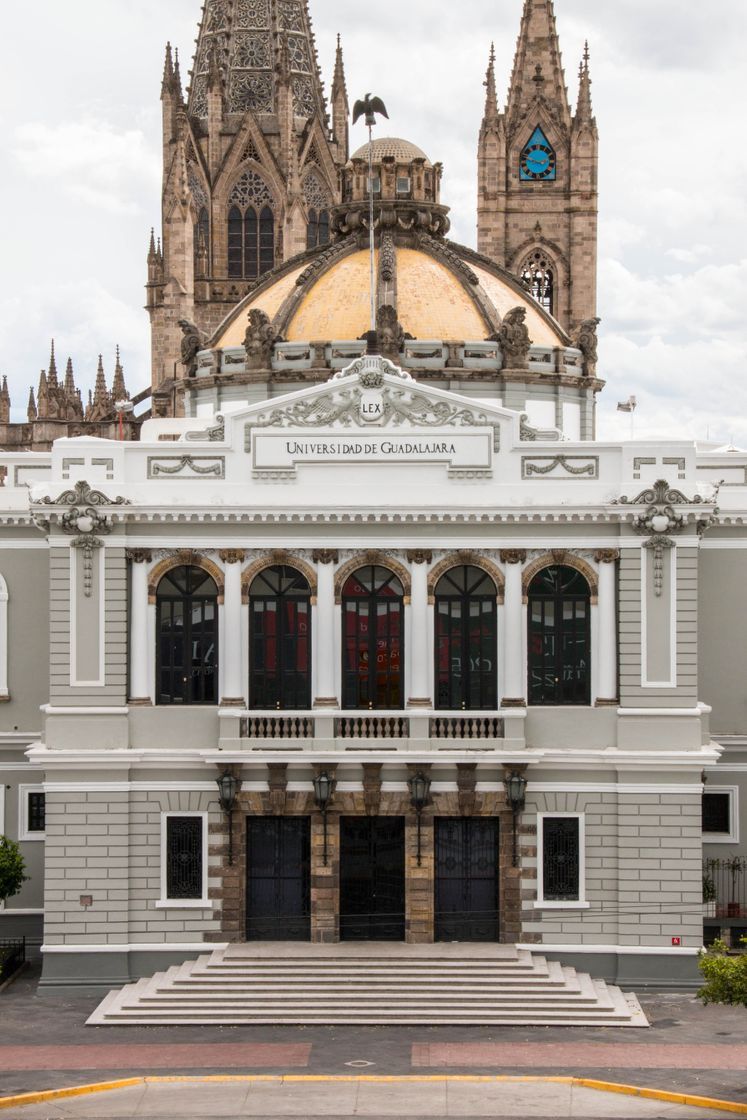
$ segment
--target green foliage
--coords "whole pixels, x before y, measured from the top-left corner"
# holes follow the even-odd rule
[[[720,940],[716,940],[708,951],[701,954],[699,968],[706,982],[699,992],[699,997],[705,1004],[714,1003],[747,1006],[747,952],[730,956],[726,944]],[[741,942],[747,946],[747,938],[743,938]]]
[[[0,836],[0,901],[3,901],[19,893],[23,884],[28,878],[25,874],[25,865],[18,844],[4,836]]]

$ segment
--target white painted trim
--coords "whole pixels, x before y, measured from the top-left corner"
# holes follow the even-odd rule
[[[4,836],[5,820],[5,800],[6,796],[5,783],[0,781],[0,836]],[[2,904],[0,904],[0,911],[2,908]]]
[[[144,781],[94,782],[44,782],[44,790],[49,793],[98,792],[107,792],[116,793],[136,791],[151,792],[213,792],[217,795],[217,789],[216,782],[206,781],[179,781],[148,782]],[[266,781],[261,788],[267,789]],[[176,815],[190,815],[186,812]],[[244,783],[245,789],[248,783]]]
[[[97,589],[99,621],[98,629],[99,651],[98,665],[99,669],[99,677],[95,680],[82,680],[77,678],[77,589],[78,569],[84,562],[82,551],[70,547],[69,588],[69,637],[70,659],[70,688],[104,688],[106,683],[105,652],[106,629],[105,620],[106,607],[105,566],[104,548],[95,549],[90,561],[94,567],[94,582]]]
[[[0,573],[0,698],[9,698],[8,685],[8,621],[9,597],[6,580]]]
[[[45,788],[43,784],[18,784],[18,823],[19,841],[27,842],[36,841],[45,841],[47,832],[28,831],[28,795],[32,793],[45,793]]]
[[[572,944],[526,944],[517,942],[515,948],[538,954],[555,953],[604,954],[614,954],[620,956],[633,956],[646,955],[667,956],[671,955],[682,956],[697,956],[701,951],[700,947],[641,946],[593,944],[576,943]]]
[[[3,538],[2,545],[3,550],[40,549],[49,549],[48,541],[44,540],[35,541],[31,540],[26,541],[22,540],[10,540]]]
[[[660,708],[656,707],[646,708],[624,708],[622,707],[617,709],[617,716],[644,717],[648,717],[652,716],[670,718],[682,717],[699,718],[708,713],[699,707],[693,708]]]
[[[160,865],[160,900],[168,900],[166,868],[167,864],[167,822],[169,818],[178,817],[200,818],[202,822],[202,891],[200,899],[190,900],[171,900],[174,908],[182,908],[185,902],[190,902],[189,908],[212,908],[212,902],[207,898],[208,886],[208,811],[178,811],[174,810],[161,812]],[[158,902],[155,908],[159,908]]]
[[[639,784],[625,783],[593,783],[534,782],[530,780],[527,785],[527,794],[551,792],[556,793],[604,793],[643,794],[649,793],[661,795],[666,794],[678,795],[685,794],[700,795],[704,788],[703,783],[679,784],[657,783],[643,783]],[[562,813],[548,813],[547,815],[562,816]]]
[[[128,715],[130,708],[124,707],[90,706],[92,707],[56,706],[48,704],[40,705],[40,710],[46,715],[98,716],[105,715],[109,716],[114,715]]]
[[[585,812],[560,812],[545,811],[536,813],[537,823],[537,897],[535,908],[543,908],[546,904],[544,898],[543,852],[544,846],[544,820],[552,818],[574,819],[578,820],[579,844],[579,898],[575,900],[564,900],[549,904],[551,909],[572,908],[580,908],[579,904],[587,904],[585,879],[586,871],[585,836]]]
[[[747,549],[747,538],[743,538],[735,540],[711,539],[706,538],[700,542],[700,549],[715,550],[731,550],[735,549],[742,550]]]
[[[0,773],[17,772],[26,773],[32,776],[43,772],[43,768],[26,763],[16,762],[4,762],[0,756]]]
[[[592,903],[585,901],[560,901],[556,902],[536,901],[533,904],[533,908],[539,910],[568,911],[577,911],[590,909]]]
[[[190,942],[183,943],[175,942],[162,942],[158,943],[133,943],[111,944],[107,943],[93,944],[89,943],[77,944],[51,945],[42,944],[41,953],[56,954],[124,953],[135,952],[165,952],[186,953],[190,952],[211,953],[216,950],[224,950],[228,948],[228,943]]]
[[[662,564],[669,564],[668,573],[670,591],[669,602],[670,618],[669,634],[670,646],[670,679],[666,681],[655,681],[650,679],[648,673],[648,633],[647,629],[648,591],[649,575],[653,581],[653,565],[655,561],[651,550],[641,549],[641,688],[677,689],[677,683],[677,547],[673,546],[665,551],[662,557]]]
[[[714,766],[709,766],[705,767],[706,773],[710,774],[737,773],[743,773],[747,772],[747,764],[743,763],[730,763],[727,761],[723,761]],[[0,764],[1,769],[3,764]]]
[[[730,828],[728,834],[703,831],[702,838],[704,844],[738,844],[740,839],[739,800],[739,787],[735,785],[724,785],[712,786],[710,783],[703,787],[703,796],[710,794],[729,794],[729,806]]]
[[[0,916],[27,916],[44,915],[45,912],[43,908],[11,908],[4,904],[0,906]]]
[[[172,910],[180,910],[213,909],[214,905],[213,900],[205,899],[185,900],[174,900],[161,898],[153,904],[155,909]]]

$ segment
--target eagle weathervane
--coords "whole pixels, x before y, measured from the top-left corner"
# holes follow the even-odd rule
[[[371,317],[369,341],[369,351],[372,342],[375,338],[376,326],[375,289],[375,248],[374,223],[373,155],[373,142],[372,129],[377,123],[376,118],[377,114],[389,119],[387,110],[383,100],[379,97],[366,93],[365,97],[356,101],[353,110],[353,126],[364,115],[369,134],[369,234],[370,256],[370,308]]]

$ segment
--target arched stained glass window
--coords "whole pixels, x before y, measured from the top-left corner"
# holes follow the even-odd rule
[[[210,226],[208,210],[204,207],[200,211],[197,220],[194,225],[194,248],[195,270],[199,275],[203,262],[208,266],[210,253]]]
[[[586,705],[590,703],[591,688],[590,587],[584,576],[575,569],[563,566],[551,566],[540,571],[530,584],[528,596],[528,692],[530,705]]]
[[[172,568],[161,580],[156,591],[157,631],[157,695],[159,704],[217,704],[218,680],[218,590],[212,577],[200,567],[185,567]]]
[[[259,212],[252,206],[243,211],[235,204],[229,211],[228,220],[228,275],[233,278],[256,279],[273,268],[275,261],[275,231],[273,210],[268,206],[264,206]]]
[[[330,239],[330,215],[328,210],[317,211],[313,206],[308,212],[307,235],[307,248],[311,249],[328,244]]]
[[[458,710],[491,710],[497,708],[497,600],[495,583],[485,572],[475,567],[455,567],[447,572],[438,582],[435,593],[436,645],[436,706],[441,709]]]
[[[308,709],[311,705],[311,594],[308,582],[300,572],[290,566],[276,566],[263,571],[253,581],[250,588],[250,706],[255,709]]]
[[[552,315],[555,310],[555,271],[552,263],[546,254],[536,250],[528,257],[521,269],[520,276],[523,285],[529,294]]]
[[[342,596],[343,636],[343,707],[350,709],[399,709],[403,707],[404,685],[404,597],[402,584],[392,572],[381,566],[365,566],[350,576],[344,586]]]

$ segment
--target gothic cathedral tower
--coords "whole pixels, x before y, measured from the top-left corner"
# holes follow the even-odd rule
[[[178,62],[168,46],[162,86],[163,140],[162,246],[152,236],[148,257],[147,299],[152,331],[152,380],[154,388],[180,373],[181,320],[189,320],[209,335],[261,275],[299,253],[329,240],[331,207],[339,200],[338,171],[348,160],[348,102],[339,40],[332,92],[332,128],[329,123],[307,0],[207,0],[200,25],[189,91],[185,100]]]
[[[570,111],[552,0],[526,0],[505,114],[498,111],[493,50],[486,78],[486,106],[480,133],[478,160],[478,250],[515,274],[569,332],[596,315],[598,189],[598,129],[592,112],[588,49],[581,64],[579,92],[575,115]]]

